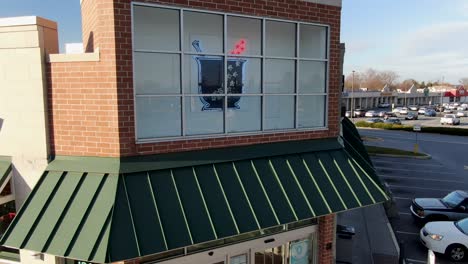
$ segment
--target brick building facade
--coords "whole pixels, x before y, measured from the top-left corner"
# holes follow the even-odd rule
[[[44,78],[46,87],[48,142],[48,166],[37,170],[44,174],[35,180],[36,185],[2,240],[3,246],[21,249],[22,263],[28,253],[29,263],[203,263],[266,263],[277,258],[283,263],[334,263],[335,248],[335,212],[384,201],[386,197],[359,152],[344,144],[339,113],[341,69],[340,30],[341,1],[227,0],[163,0],[142,1],[118,0],[81,0],[83,45],[86,53],[81,55],[44,53]],[[244,50],[238,43],[248,42],[248,55],[229,50],[234,39],[235,47]],[[231,68],[243,65],[250,71],[233,72]],[[209,63],[210,71],[201,70],[202,63]]]

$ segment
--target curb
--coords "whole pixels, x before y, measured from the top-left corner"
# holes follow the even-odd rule
[[[432,156],[428,154],[422,153],[426,156],[414,156],[404,155],[386,154],[381,154],[369,153],[370,156],[390,157],[401,158],[410,158],[414,159],[427,160],[432,159]]]

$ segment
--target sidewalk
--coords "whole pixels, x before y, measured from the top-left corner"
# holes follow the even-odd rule
[[[337,219],[337,224],[353,226],[356,232],[352,239],[341,238],[337,237],[337,252],[336,263],[348,263],[363,264],[367,263],[372,264],[382,264],[393,263],[398,264],[399,254],[398,246],[389,222],[382,204],[375,205],[339,213]]]

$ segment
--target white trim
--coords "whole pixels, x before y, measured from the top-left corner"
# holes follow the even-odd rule
[[[316,225],[293,230],[286,232],[264,237],[249,241],[239,243],[211,250],[207,250],[202,252],[191,255],[160,262],[158,264],[199,264],[213,263],[225,260],[226,256],[236,256],[251,251],[251,253],[258,251],[282,245],[288,242],[304,238],[307,238],[314,234],[318,231],[318,226]],[[265,243],[264,240],[274,239],[274,242],[270,243]],[[250,256],[250,264],[253,264],[253,260]],[[211,257],[207,252],[213,253]],[[316,254],[317,250],[312,253]]]
[[[302,0],[302,1],[315,3],[325,5],[335,6],[340,7],[342,6],[342,0]]]
[[[53,29],[57,29],[57,23],[51,20],[46,19],[38,16],[21,16],[17,17],[12,17],[0,18],[0,27],[20,26],[31,25],[36,25],[45,27]]]
[[[47,62],[55,63],[66,62],[96,62],[100,61],[100,55],[99,48],[96,48],[93,53],[86,53],[72,54],[74,53],[68,54],[49,54],[47,57]]]

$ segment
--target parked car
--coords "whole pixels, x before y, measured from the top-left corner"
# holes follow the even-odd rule
[[[444,106],[436,106],[435,110],[437,111],[435,112],[442,112],[446,109],[445,108]]]
[[[431,109],[427,109],[424,113],[425,116],[433,117],[437,116],[437,112],[435,110]]]
[[[448,108],[446,109],[445,110],[444,108],[443,113],[453,113],[453,110]]]
[[[384,117],[387,113],[386,111],[381,111],[379,112],[378,113],[379,118],[380,117]]]
[[[462,106],[458,106],[457,109],[459,111],[463,111],[468,110],[466,108]]]
[[[346,111],[345,113],[345,117],[346,117],[350,118],[351,116],[351,111]]]
[[[375,111],[373,110],[369,110],[371,111],[367,111],[365,114],[365,117],[377,117],[378,115],[379,114]]]
[[[407,115],[408,113],[408,108],[404,107],[400,110],[399,114],[402,115]]]
[[[357,117],[364,117],[365,115],[365,111],[362,109],[355,109],[354,112],[354,116]]]
[[[410,209],[412,215],[416,222],[444,221],[455,220],[459,220],[468,217],[468,195],[465,191],[457,190],[447,194],[443,199],[437,198],[417,198],[413,199]]]
[[[382,123],[385,121],[379,118],[370,118],[365,121],[368,123]]]
[[[462,112],[460,111],[456,113],[456,116],[459,117],[463,117],[467,116],[465,112]]]
[[[409,112],[405,118],[405,120],[417,120],[418,118],[418,116],[417,112],[410,112],[410,114]]]
[[[400,119],[396,118],[391,118],[384,120],[384,123],[395,124],[400,125],[402,124]]]
[[[386,112],[384,116],[384,119],[387,119],[391,117],[397,117],[397,115],[395,113],[391,112]]]
[[[426,110],[428,109],[424,107],[420,107],[422,108],[419,108],[418,113],[424,115]]]
[[[400,112],[402,109],[402,107],[397,107],[393,109],[392,112],[395,113],[400,113]]]
[[[467,252],[468,244],[468,218],[454,222],[450,221],[435,222],[427,223],[420,231],[420,240],[424,246],[437,253],[444,254],[451,260],[458,262],[467,259],[468,251]]]
[[[408,108],[412,111],[418,111],[418,106],[416,105],[410,105]]]
[[[381,108],[386,108],[390,107],[390,104],[388,103],[382,103],[378,104],[378,107]]]
[[[442,117],[440,121],[440,122],[443,126],[445,124],[454,125],[458,125],[460,124],[460,120],[456,115],[452,114],[447,114]]]

